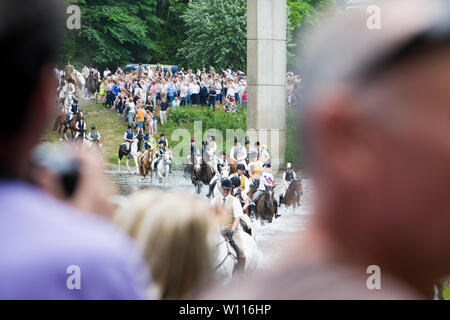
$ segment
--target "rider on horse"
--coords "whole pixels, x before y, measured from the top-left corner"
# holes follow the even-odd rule
[[[255,145],[257,152],[257,158],[263,162],[268,162],[270,159],[270,154],[268,148],[264,144],[262,147],[259,141],[255,143]]]
[[[292,165],[291,163],[287,163],[286,167],[286,171],[283,174],[283,188],[280,195],[279,199],[279,203],[281,206],[281,203],[289,186],[293,180],[294,181],[296,178],[296,174],[292,169]]]
[[[237,271],[244,271],[245,269],[246,256],[242,248],[242,240],[240,232],[238,228],[241,219],[244,215],[241,204],[238,199],[231,195],[232,185],[230,179],[226,178],[222,180],[220,189],[221,195],[212,200],[211,204],[224,210],[219,226],[222,233],[228,240],[231,246],[235,249],[237,256],[237,264],[234,270]]]
[[[76,124],[76,129],[77,133],[75,138],[78,138],[81,134],[81,136],[84,140],[85,136],[86,128],[86,123],[84,121],[84,116],[80,116],[79,120]]]
[[[70,126],[70,123],[72,120],[74,116],[78,114],[80,110],[78,104],[78,100],[74,98],[73,99],[73,103],[71,107],[70,112],[67,116],[66,118],[67,124],[67,128],[71,127]]]
[[[207,151],[210,157],[211,161],[211,166],[213,170],[213,174],[217,173],[216,172],[217,166],[217,162],[215,154],[217,150],[217,145],[213,138],[214,138],[212,134],[208,134],[207,147]]]
[[[155,158],[156,160],[154,164],[154,170],[156,171],[159,163],[166,150],[166,148],[167,140],[163,139],[160,139],[158,145],[159,143],[159,148],[157,153],[155,154]],[[160,134],[163,135],[163,134],[164,133]]]
[[[250,153],[251,155],[250,142],[251,141],[247,140],[245,142],[245,147],[247,154],[247,156],[245,160],[247,165],[249,165],[249,164],[251,160]]]
[[[144,135],[143,140],[145,141],[144,146],[145,151],[142,157],[141,156],[141,161],[140,165],[143,165],[144,160],[146,156],[150,150],[156,150],[157,145],[156,140],[153,135],[152,133],[147,133],[149,134]]]
[[[241,163],[240,162],[237,166],[237,172],[231,175],[230,178],[235,177],[236,177],[239,179],[240,183],[240,188],[248,192],[250,188],[250,183],[249,179],[245,176],[245,165]]]
[[[221,177],[222,171],[225,169],[229,171],[229,167],[226,154],[223,150],[219,152],[219,157],[217,160],[217,164],[215,172],[216,173],[215,175],[210,182],[209,187],[209,191],[207,195],[208,199],[212,194],[213,190],[217,182]]]
[[[261,174],[263,163],[261,160],[258,160],[256,152],[252,152],[250,156],[251,161],[250,162],[248,166],[249,170],[248,171],[250,177],[252,181],[252,186],[251,184],[250,188],[255,184],[259,183],[259,179]]]
[[[161,143],[162,142],[164,146],[164,151],[169,147],[168,145],[168,141],[165,136],[165,133],[161,133],[160,135],[159,146]],[[172,172],[172,166],[170,162],[169,168],[169,172]]]
[[[247,157],[247,153],[245,149],[246,148],[241,145],[241,142],[238,138],[236,141],[236,145],[231,149],[230,156],[230,157],[234,163],[235,162],[238,164],[242,164],[244,165],[244,169],[245,171],[246,164],[245,160]]]
[[[131,157],[131,147],[133,140],[134,142],[135,135],[132,129],[132,127],[133,126],[129,125],[126,132],[125,133],[123,138],[126,143],[127,149],[126,148],[127,154],[127,158],[130,159]]]
[[[100,142],[101,136],[99,132],[97,131],[95,126],[92,126],[91,128],[91,132],[88,133],[87,139],[92,142],[95,143],[99,144]]]
[[[274,177],[273,176],[271,172],[271,164],[266,162],[263,166],[263,170],[260,177],[260,181],[258,189],[254,195],[253,196],[252,201],[250,205],[250,208],[253,213],[255,213],[257,204],[259,199],[264,195],[266,191],[266,187],[273,187],[275,183]],[[281,215],[277,215],[277,217],[279,216]]]
[[[240,187],[241,182],[239,178],[237,177],[232,177],[231,180],[233,188],[232,192],[231,194],[239,200],[242,206],[242,209],[245,211],[249,205],[250,204],[250,200],[247,193],[241,188]]]

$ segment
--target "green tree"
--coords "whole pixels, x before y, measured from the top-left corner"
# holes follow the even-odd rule
[[[112,68],[116,66],[138,61],[147,62],[151,61],[152,57],[161,53],[161,48],[153,40],[161,27],[162,20],[155,16],[155,0],[132,1],[120,0],[74,0],[69,2],[79,6],[81,10],[81,29],[67,31],[62,59],[71,61],[77,66],[84,64],[91,64],[103,68],[108,67]]]
[[[305,30],[317,23],[318,19],[330,10],[334,10],[337,8],[335,0],[287,0],[288,16],[288,25],[291,29],[289,34],[288,32],[288,51],[287,68],[292,71],[299,72],[299,67],[298,62],[295,58],[295,50],[296,46],[291,43],[302,45],[302,41],[301,34],[305,32]]]
[[[186,26],[186,38],[183,42],[183,46],[179,51],[179,56],[183,57],[193,67],[205,67],[214,66],[218,68],[230,67],[234,69],[246,70],[246,29],[247,19],[246,0],[198,0],[189,2],[186,13],[182,17]]]

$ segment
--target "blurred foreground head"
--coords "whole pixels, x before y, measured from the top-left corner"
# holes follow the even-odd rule
[[[312,238],[320,239],[330,253],[338,255],[366,267],[373,264],[380,265],[382,272],[389,272],[422,291],[429,287],[429,282],[450,273],[450,25],[450,10],[447,3],[436,1],[407,1],[385,1],[379,4],[381,21],[380,30],[369,30],[367,23],[370,16],[365,10],[342,13],[324,23],[313,33],[305,46],[304,75],[305,94],[301,118],[307,166],[315,181],[317,192]]]
[[[0,5],[0,48],[2,48],[2,58],[0,62],[0,69],[4,78],[2,82],[2,111],[0,127],[2,148],[2,157],[0,157],[0,173],[2,177],[14,178],[23,177],[25,171],[29,162],[32,148],[37,144],[51,113],[55,110],[54,106],[56,85],[53,69],[59,51],[64,30],[63,11],[60,6],[62,2],[54,0],[1,0]]]
[[[130,235],[136,242],[139,248],[143,253],[154,281],[156,291],[149,294],[150,298],[165,299],[188,299],[208,281],[212,275],[212,265],[211,246],[215,230],[214,209],[212,209],[207,201],[182,194],[170,194],[151,191],[142,192],[131,198],[127,205],[117,212],[115,219],[116,223]]]

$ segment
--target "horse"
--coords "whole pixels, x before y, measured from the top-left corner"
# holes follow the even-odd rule
[[[75,98],[73,94],[67,94],[66,99],[65,97],[63,106],[62,111],[66,113],[70,113],[70,110],[74,102],[74,98]]]
[[[139,173],[143,180],[148,174],[151,182],[153,178],[153,163],[154,151],[155,150],[151,149],[146,153],[145,157],[144,154],[143,154],[138,157],[139,169]]]
[[[239,164],[235,161],[233,161],[230,157],[228,161],[230,170],[230,175],[236,173],[237,171],[237,164]]]
[[[196,189],[197,194],[200,194],[202,184],[207,185],[209,185],[214,176],[214,174],[213,170],[210,165],[203,160],[200,164],[197,163],[194,167],[193,178],[193,182]]]
[[[99,85],[100,85],[98,80],[97,77],[94,76],[92,72],[91,72],[86,80],[86,87],[88,91],[88,96],[90,100],[92,94],[93,95],[96,99],[96,94],[99,90]]]
[[[172,163],[171,156],[171,151],[172,150],[168,149],[161,156],[161,158],[157,165],[156,170],[159,179],[159,183],[162,183],[164,179],[164,184],[165,186],[167,182],[167,178],[170,170],[171,161]]]
[[[303,192],[301,180],[293,180],[289,185],[282,200],[279,205],[283,204],[288,207],[293,206],[294,211],[298,205],[299,207],[300,205],[300,199],[303,194]]]
[[[75,115],[71,121],[67,123],[67,114],[61,113],[58,115],[55,121],[53,128],[54,131],[58,131],[57,132],[61,142],[62,140],[62,136],[64,136],[66,140],[70,140],[67,137],[66,133],[68,129],[72,130],[71,131],[71,138],[73,141],[76,130],[76,125],[79,120],[79,118],[83,115],[83,111],[84,110],[80,109],[77,115]],[[69,128],[67,126],[69,123]]]
[[[199,157],[198,157],[193,154],[192,155],[186,158],[184,164],[184,176],[186,180],[193,180],[194,170],[194,166],[199,163],[200,163]]]
[[[83,141],[82,147],[86,150],[88,150],[96,146],[101,150],[102,150],[103,145],[99,142],[94,142],[89,140],[85,138]]]
[[[237,262],[237,254],[230,244],[228,239],[223,236],[218,227],[217,229],[215,238],[216,243],[215,244],[214,268],[218,275],[222,278],[224,283],[229,282],[232,278],[234,269]],[[242,240],[242,249],[246,256],[244,272],[249,272],[257,269],[260,258],[260,252],[255,241],[248,233],[243,231],[240,225],[236,231],[240,233]]]
[[[211,182],[210,183],[210,192],[209,197],[215,198],[214,190],[217,189],[218,193],[220,194],[220,183],[216,183],[219,181],[222,181],[223,179],[228,178],[230,174],[229,167],[227,166],[228,167],[223,167],[220,173],[221,174],[216,175],[216,178]]]
[[[81,90],[81,92],[84,96],[86,81],[86,80],[82,74],[79,71],[75,70],[74,71],[74,76],[71,77],[75,80],[75,83],[76,89]]]
[[[130,154],[133,158],[135,162],[136,170],[136,171],[139,176],[138,158],[140,151],[140,147],[141,141],[139,137],[139,136],[135,138],[131,144],[131,147]],[[129,166],[129,162],[127,148],[127,143],[126,143],[119,145],[118,156],[118,171],[120,171],[121,162],[123,157],[126,156],[126,165],[128,169],[129,173],[131,170]]]
[[[256,204],[256,218],[260,219],[262,225],[266,221],[270,223],[273,221],[273,217],[276,215],[278,208],[276,201],[274,198],[274,186],[266,186],[265,193],[261,196]],[[249,198],[252,199],[258,188],[255,184],[248,194]]]

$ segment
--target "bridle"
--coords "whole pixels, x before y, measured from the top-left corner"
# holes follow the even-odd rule
[[[223,260],[222,260],[214,270],[218,270],[225,262],[229,256],[231,256],[236,260],[237,260],[237,256],[234,255],[230,249],[229,243],[228,242],[225,238],[223,241],[217,244],[216,243],[216,248],[223,244],[225,241],[225,243],[227,247],[227,253]]]

